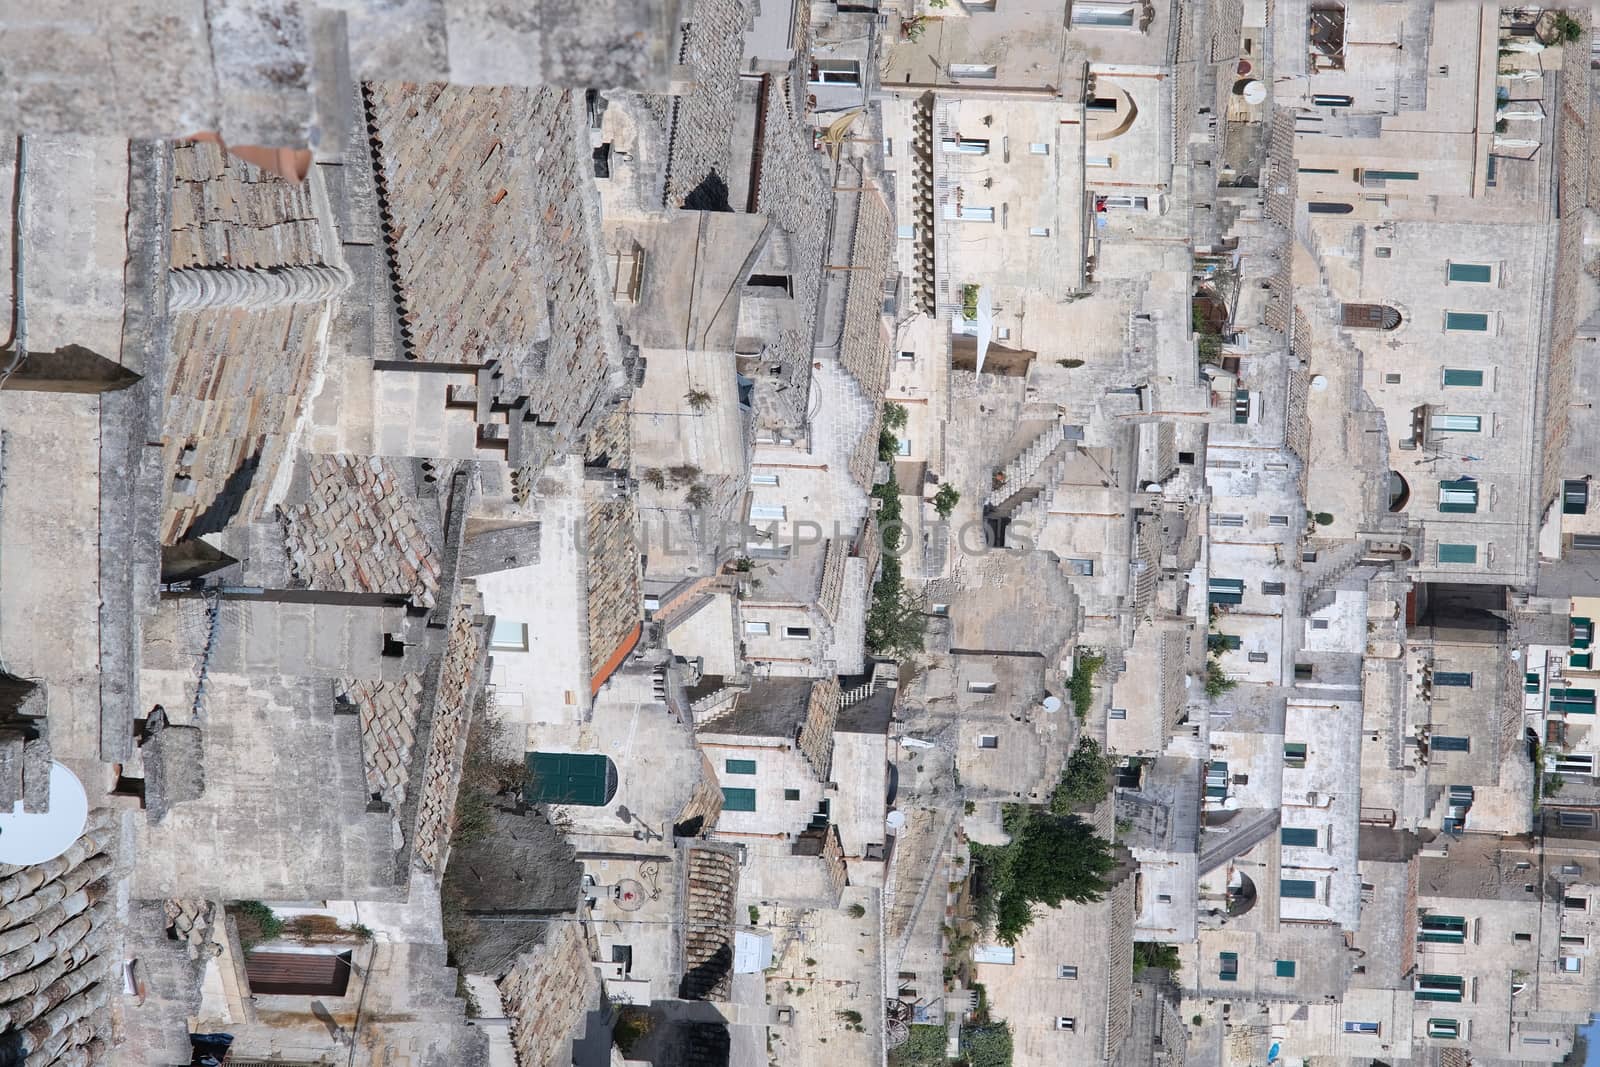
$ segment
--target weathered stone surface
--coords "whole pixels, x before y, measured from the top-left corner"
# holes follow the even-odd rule
[[[413,854],[428,869],[439,870],[447,857],[454,809],[460,783],[461,763],[481,678],[487,639],[479,618],[481,603],[471,582],[464,582],[450,617],[448,641],[446,645],[429,726],[428,746],[421,774]]]

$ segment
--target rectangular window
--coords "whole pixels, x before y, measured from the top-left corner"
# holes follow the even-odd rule
[[[1075,980],[1078,976],[1078,968],[1074,965],[1058,965],[1058,979],[1066,979]]]
[[[916,236],[916,228],[914,224],[897,224],[897,238],[901,240],[913,240]]]
[[[1332,107],[1348,107],[1353,105],[1353,98],[1346,94],[1332,94],[1318,93],[1313,95],[1312,100],[1313,106]]]
[[[1588,481],[1579,479],[1577,480],[1567,480],[1563,482],[1563,514],[1586,514],[1588,498]]]
[[[1596,713],[1595,693],[1593,689],[1565,688],[1551,688],[1550,693],[1550,710],[1563,713],[1592,715]]]
[[[764,636],[770,634],[770,623],[762,621],[746,621],[744,624],[744,634],[751,635]]]
[[[1364,181],[1370,179],[1376,181],[1414,181],[1419,179],[1419,172],[1369,169],[1363,169],[1361,173]]]
[[[1419,974],[1414,981],[1414,1000],[1426,1001],[1461,1002],[1464,996],[1465,982],[1461,977],[1451,975]]]
[[[1094,572],[1094,564],[1092,559],[1078,559],[1074,558],[1067,561],[1072,573],[1077,576],[1093,576]]]
[[[1030,236],[1039,237],[1050,237],[1050,229],[1047,227],[1031,227],[1029,231]]]
[[[1072,1017],[1058,1016],[1056,1020],[1056,1030],[1066,1032],[1075,1032],[1075,1019]]]
[[[1402,384],[1402,375],[1398,373],[1386,373],[1384,377],[1385,384],[1394,385]]]
[[[1580,973],[1582,968],[1581,958],[1573,956],[1562,956],[1560,960],[1560,968],[1563,972],[1572,973]]]
[[[1344,1021],[1343,1026],[1344,1033],[1369,1034],[1380,1034],[1380,1023],[1376,1022],[1350,1021]]]
[[[978,745],[979,749],[997,750],[998,746],[998,739],[997,735],[980,735],[978,741]]]
[[[1126,720],[1127,716],[1127,712],[1125,708],[1111,708],[1108,715],[1109,719],[1116,720]]]
[[[1489,283],[1492,279],[1492,269],[1489,265],[1466,263],[1457,263],[1451,262],[1448,267],[1448,280],[1452,282]]]
[[[900,351],[898,354],[899,361],[903,363],[910,363],[915,361],[916,355],[914,351]]]
[[[494,624],[490,644],[491,650],[514,651],[527,651],[529,646],[528,641],[528,627],[526,623],[497,619]]]
[[[967,687],[968,692],[991,694],[996,692],[997,686],[996,682],[968,682]]]
[[[1330,628],[1331,620],[1325,619],[1311,619],[1311,628],[1315,630],[1326,630]]]
[[[968,138],[944,138],[942,142],[942,151],[947,154],[960,154],[987,155],[989,150],[989,141],[984,139]]]
[[[1252,651],[1247,656],[1248,662],[1255,663],[1267,663],[1269,660],[1269,654],[1264,651]]]
[[[1297,173],[1314,174],[1335,175],[1339,173],[1339,170],[1335,168],[1322,168],[1300,167]]]
[[[1212,525],[1223,527],[1242,528],[1245,524],[1245,516],[1241,514],[1213,513],[1210,518]]]
[[[723,811],[737,811],[752,812],[756,811],[756,790],[749,788],[738,788],[724,787],[722,790],[724,802]]]
[[[1478,507],[1479,493],[1478,482],[1468,478],[1440,481],[1438,510],[1443,513],[1475,513]]]
[[[1229,952],[1220,952],[1219,957],[1220,962],[1219,973],[1219,979],[1223,981],[1237,981],[1238,971],[1238,958],[1237,953]]]
[[[1577,549],[1582,549],[1587,550],[1600,549],[1600,535],[1592,535],[1578,534],[1573,536],[1572,548]]]
[[[1262,592],[1264,595],[1279,596],[1284,595],[1285,591],[1285,583],[1281,582],[1276,582],[1264,581],[1262,584]]]
[[[799,789],[787,788],[784,791],[784,797],[785,801],[799,801],[801,798]]]
[[[860,85],[860,63],[856,60],[844,60],[814,59],[811,64],[810,85],[838,85],[855,87]]]
[[[1295,899],[1317,899],[1317,885],[1315,881],[1294,879],[1280,879],[1280,897]]]
[[[1470,688],[1473,684],[1473,674],[1469,672],[1435,671],[1433,675],[1433,684],[1437,687],[1457,687]]]
[[[725,774],[752,775],[757,774],[757,764],[754,759],[725,759]]]
[[[1308,747],[1306,743],[1292,742],[1284,742],[1284,759],[1286,766],[1302,768],[1306,765]]]
[[[1135,14],[1134,5],[1126,3],[1102,2],[1090,2],[1090,0],[1079,0],[1072,4],[1070,22],[1072,26],[1094,28],[1113,28],[1132,29],[1135,24]]]
[[[1455,1019],[1437,1018],[1429,1018],[1427,1022],[1426,1034],[1429,1038],[1451,1040],[1458,1039],[1460,1032],[1459,1022]]]
[[[753,486],[776,487],[779,485],[779,475],[770,473],[753,473],[751,476],[751,483]]]
[[[1445,329],[1449,331],[1466,332],[1487,332],[1489,328],[1489,317],[1486,313],[1446,312],[1445,323]]]
[[[1435,734],[1431,737],[1430,748],[1434,751],[1449,751],[1470,752],[1470,738]]]
[[[1443,371],[1443,387],[1482,387],[1484,383],[1484,371],[1446,368]]]
[[[1586,912],[1588,909],[1588,898],[1585,896],[1564,896],[1562,903],[1563,909],[1573,911]]]
[[[809,640],[812,635],[811,627],[801,626],[784,626],[782,634],[783,638],[795,640]]]
[[[1592,622],[1589,618],[1575,616],[1570,618],[1570,637],[1571,647],[1579,649],[1588,649],[1591,645],[1593,634]]]
[[[1296,961],[1290,960],[1275,960],[1275,976],[1291,978],[1296,976]]]
[[[1273,526],[1286,527],[1289,525],[1289,517],[1286,515],[1269,515],[1269,525]]]
[[[944,219],[953,221],[994,222],[994,208],[963,205],[957,205],[953,203],[946,203],[944,207]]]
[[[1110,168],[1113,164],[1112,156],[1107,155],[1090,155],[1085,157],[1085,163],[1086,167],[1097,168]]]
[[[1465,944],[1467,924],[1465,917],[1429,913],[1421,915],[1419,925],[1419,939],[1426,943]]]
[[[1438,562],[1442,564],[1476,564],[1478,550],[1477,545],[1441,543],[1438,546]]]
[[[1430,416],[1430,428],[1437,431],[1481,432],[1481,416],[1450,414],[1435,414]]]
[[[1029,150],[1030,154],[1045,156],[1049,155],[1050,147],[1048,143],[1038,142],[1034,142],[1029,144]]]
[[[1318,847],[1319,831],[1313,828],[1289,827],[1282,827],[1280,831],[1281,844],[1300,847]]]
[[[750,518],[753,522],[758,521],[783,521],[786,516],[786,509],[785,505],[753,504],[750,511]]]
[[[984,79],[993,80],[997,73],[997,67],[993,65],[958,63],[953,63],[948,67],[951,78]]]
[[[1566,828],[1581,828],[1586,829],[1593,828],[1595,824],[1595,816],[1593,812],[1559,811],[1557,820],[1559,826]]]
[[[1237,605],[1242,604],[1244,587],[1243,580],[1227,578],[1210,578],[1208,586],[1209,602],[1213,604],[1222,604]]]

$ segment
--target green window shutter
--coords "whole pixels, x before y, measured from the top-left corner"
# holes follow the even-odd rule
[[[1433,684],[1437,687],[1453,687],[1470,688],[1473,684],[1473,676],[1471,672],[1435,671],[1433,675]]]
[[[1492,278],[1492,268],[1488,265],[1465,263],[1450,263],[1448,271],[1448,280],[1456,282],[1489,283]]]
[[[1563,514],[1586,514],[1588,502],[1588,482],[1581,479],[1564,481],[1562,494],[1563,504],[1562,510]]]
[[[1440,543],[1438,547],[1438,562],[1442,564],[1476,564],[1478,550],[1476,545]]]
[[[1524,678],[1524,691],[1528,694],[1538,694],[1541,690],[1541,682],[1539,674],[1532,672],[1526,672]]]
[[[784,799],[787,801],[797,801],[801,799],[799,789],[784,789]]]
[[[1219,969],[1219,979],[1225,981],[1236,981],[1238,973],[1238,958],[1237,953],[1229,952],[1220,952],[1219,957],[1220,962]]]
[[[1482,387],[1484,383],[1484,372],[1476,370],[1454,369],[1446,368],[1443,372],[1443,385],[1447,387]]]
[[[1486,313],[1446,312],[1446,319],[1445,328],[1450,331],[1487,332],[1489,327],[1489,317]]]
[[[614,764],[604,755],[592,754],[531,752],[525,758],[529,776],[524,792],[528,803],[553,803],[589,806],[603,806],[609,802],[618,787]]]
[[[1363,169],[1363,177],[1382,180],[1406,180],[1413,181],[1419,179],[1419,172]]]
[[[1592,668],[1592,652],[1570,653],[1567,659],[1570,667],[1587,670]]]
[[[1583,617],[1574,617],[1570,620],[1571,638],[1571,648],[1586,649],[1590,647],[1593,634],[1593,625],[1590,619]]]
[[[1280,833],[1282,845],[1317,847],[1319,833],[1315,828],[1282,827]]]
[[[1479,490],[1477,481],[1464,478],[1439,482],[1439,499],[1438,510],[1443,513],[1476,513],[1478,504]]]
[[[1436,431],[1473,432],[1481,432],[1481,417],[1477,416],[1453,414],[1436,414],[1429,417],[1429,428]]]
[[[757,771],[757,764],[755,760],[745,759],[726,759],[725,764],[725,773],[740,775],[755,775]]]
[[[1279,977],[1293,978],[1296,973],[1296,962],[1292,960],[1275,960],[1275,975]]]
[[[1308,880],[1280,879],[1280,896],[1295,899],[1316,899],[1316,882]]]
[[[1458,751],[1465,752],[1470,751],[1470,738],[1466,737],[1439,735],[1433,735],[1430,741],[1430,748],[1437,751]]]
[[[1427,1034],[1428,1038],[1445,1039],[1456,1039],[1459,1035],[1459,1023],[1456,1019],[1430,1018],[1427,1022]]]
[[[1286,743],[1284,745],[1284,758],[1286,765],[1297,767],[1304,767],[1307,756],[1307,745],[1303,743]]]
[[[722,791],[724,800],[723,807],[725,811],[737,811],[752,812],[756,811],[756,793],[755,789],[724,787]]]

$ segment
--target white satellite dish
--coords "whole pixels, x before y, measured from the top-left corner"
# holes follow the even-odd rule
[[[1324,391],[1327,387],[1327,380],[1324,375],[1318,374],[1309,379],[1311,388],[1319,391]]]
[[[1520,662],[1522,658],[1522,653],[1520,649],[1513,649],[1510,653],[1510,657],[1513,662]]]
[[[888,812],[885,820],[888,828],[895,830],[903,828],[906,822],[906,817],[904,813],[898,810]]]
[[[1052,695],[1047,695],[1042,702],[1045,711],[1052,713],[1059,711],[1062,705],[1062,701],[1059,697]]]
[[[46,862],[64,853],[82,834],[87,821],[88,807],[86,792],[77,777],[60,762],[51,762],[48,809],[45,813],[24,813],[20,800],[10,813],[0,814],[0,862],[16,865],[26,865]]]
[[[1248,104],[1262,104],[1267,98],[1268,93],[1265,87],[1260,81],[1252,79],[1243,86],[1241,94]]]

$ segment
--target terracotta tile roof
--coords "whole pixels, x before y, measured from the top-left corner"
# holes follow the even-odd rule
[[[642,618],[642,590],[639,557],[639,524],[636,501],[632,497],[622,500],[589,500],[586,505],[586,601],[591,688],[596,691],[627,651],[626,646],[636,642]]]
[[[451,613],[446,646],[428,729],[428,749],[422,772],[413,852],[427,868],[438,870],[447,855],[466,739],[473,709],[481,683],[486,637],[481,621],[481,601],[474,582],[462,582]]]
[[[190,960],[198,960],[203,956],[207,958],[220,954],[220,948],[214,938],[215,917],[213,903],[204,899],[174,899],[164,901],[164,910],[167,920],[167,933],[170,938],[183,944]]]
[[[407,357],[427,362],[496,364],[490,387],[497,404],[528,409],[518,421],[510,460],[527,482],[553,455],[571,449],[604,413],[608,390],[621,385],[622,341],[600,268],[599,209],[586,137],[572,93],[558,91],[377,82],[364,84],[368,124],[373,140],[387,246]]]
[[[726,180],[731,171],[732,133],[738,110],[730,104],[737,97],[746,26],[751,14],[746,0],[696,0],[691,21],[685,30],[682,62],[694,70],[694,84],[673,102],[670,126],[665,203],[677,208],[713,171]]]
[[[738,881],[738,858],[733,852],[707,847],[689,847],[684,854],[683,960],[684,970],[678,997],[688,1000],[726,1000],[730,994],[733,962],[734,914]]]
[[[597,973],[591,961],[591,948],[582,926],[576,923],[552,923],[545,941],[520,957],[512,969],[498,984],[511,1024],[510,1035],[518,1063],[535,1065],[554,1064],[567,1044],[580,1030],[592,999],[600,993]]]
[[[325,304],[299,304],[265,310],[217,309],[179,313],[173,316],[172,364],[163,428],[163,466],[168,475],[161,533],[163,544],[172,544],[186,536],[218,531],[235,519],[256,519],[279,466],[288,458],[300,412],[315,378]]]
[[[306,458],[307,502],[281,508],[292,576],[312,589],[403,594],[430,608],[435,602],[441,568],[436,547],[437,523],[412,494],[409,475],[384,458],[343,455],[315,455]]]
[[[171,267],[271,267],[324,263],[321,237],[309,183],[290,183],[222,151],[217,143],[192,142],[176,144],[172,151],[173,187],[171,202]]]
[[[401,680],[389,682],[347,680],[342,682],[337,696],[356,706],[362,730],[362,748],[368,789],[389,804],[396,817],[396,837],[403,835],[398,819],[406,799],[423,690],[421,676],[409,672]]]
[[[883,323],[883,282],[889,276],[893,237],[891,212],[883,196],[876,189],[859,193],[855,233],[852,245],[840,356],[842,364],[869,397],[880,397],[885,393],[890,367],[889,337]],[[857,163],[853,175],[841,175],[840,185],[863,185],[866,179]]]
[[[109,812],[91,812],[89,828],[63,855],[45,863],[24,867],[0,866],[0,941],[8,949],[0,958],[0,1032],[17,1032],[29,1062],[104,1063],[110,1037],[109,999],[113,988],[120,989],[122,954],[116,942],[114,850],[118,835]]]

